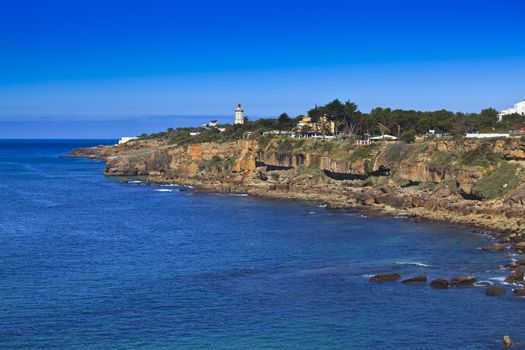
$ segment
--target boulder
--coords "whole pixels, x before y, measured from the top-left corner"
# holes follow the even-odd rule
[[[452,286],[457,287],[468,287],[473,286],[477,279],[473,276],[458,276],[453,278],[452,277],[451,284]]]
[[[520,259],[514,262],[516,266],[517,265],[525,265],[525,258],[521,259]]]
[[[525,242],[519,242],[514,245],[514,247],[517,249],[521,249],[519,250],[525,249]]]
[[[396,281],[402,277],[397,273],[392,273],[390,274],[382,274],[373,276],[369,278],[369,282],[381,282]]]
[[[518,273],[524,273],[525,275],[525,265],[520,265],[518,266],[517,266],[512,270]],[[524,278],[525,280],[525,277]]]
[[[504,265],[503,266],[508,269],[512,269],[516,267],[517,266],[516,262],[513,261]]]
[[[498,244],[494,244],[496,245],[491,245],[482,247],[480,248],[484,251],[493,252],[501,251],[506,249],[505,246]]]
[[[434,288],[441,289],[445,289],[449,287],[449,283],[448,280],[444,279],[436,279],[432,281],[431,282],[431,287]]]
[[[490,296],[501,296],[505,294],[505,289],[501,287],[497,286],[490,286],[492,287],[487,287],[485,290],[485,295]]]
[[[421,275],[422,276],[418,276],[411,278],[406,279],[401,282],[405,284],[411,284],[409,285],[416,284],[425,284],[427,281],[427,276]]]
[[[517,271],[513,271],[504,281],[507,283],[513,284],[521,282],[524,280],[524,272],[515,270]]]
[[[525,288],[518,288],[513,290],[514,291],[514,295],[517,296],[521,297],[525,297]]]
[[[503,346],[508,347],[512,346],[513,343],[511,338],[509,337],[511,336],[505,335],[503,338],[502,342]]]

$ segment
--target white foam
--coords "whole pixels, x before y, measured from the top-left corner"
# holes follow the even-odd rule
[[[495,277],[489,278],[489,280],[499,282],[500,284],[507,285],[516,285],[514,284],[505,282],[506,277],[502,276],[503,277]]]
[[[327,207],[327,204],[319,204],[318,206],[319,208],[323,208]]]
[[[173,190],[171,189],[157,189],[154,191],[161,192],[173,192]]]
[[[474,283],[474,286],[479,287],[485,287],[485,284],[494,285],[494,282],[489,281],[485,280],[484,280],[482,281],[481,281]]]
[[[130,184],[141,184],[142,182],[138,180],[131,180],[127,182]]]
[[[401,265],[408,265],[422,267],[430,267],[432,266],[424,263],[418,262],[408,262],[402,261],[400,262],[396,262],[396,264]]]

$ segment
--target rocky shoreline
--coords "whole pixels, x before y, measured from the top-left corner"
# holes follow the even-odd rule
[[[499,244],[482,249],[488,252],[511,248],[517,254],[525,254],[525,189],[521,185],[497,199],[481,200],[471,195],[473,189],[485,176],[480,166],[464,167],[453,170],[438,170],[431,164],[436,152],[458,152],[458,144],[423,144],[412,150],[413,154],[396,146],[377,146],[369,153],[362,152],[361,156],[342,160],[331,153],[319,150],[318,144],[309,151],[304,148],[283,147],[282,142],[273,140],[264,145],[259,142],[251,140],[220,144],[197,144],[181,146],[152,141],[142,141],[120,146],[102,146],[72,151],[75,156],[102,160],[106,162],[105,174],[111,176],[144,176],[147,182],[159,184],[175,184],[194,187],[198,191],[225,193],[243,193],[264,198],[308,201],[326,205],[330,208],[360,211],[376,215],[404,216],[412,219],[436,221],[461,225],[489,231]],[[516,286],[515,295],[524,296],[524,265],[511,262],[505,266],[511,272],[506,282]],[[512,162],[520,162],[515,158],[525,157],[525,144],[502,144],[496,142],[490,146],[513,156]],[[395,164],[387,156],[392,147],[396,147]],[[457,192],[443,184],[453,179],[457,187]],[[460,147],[476,150],[476,145],[468,144]],[[490,295],[501,293],[497,291],[487,291]],[[422,149],[426,150],[425,158],[421,157]]]

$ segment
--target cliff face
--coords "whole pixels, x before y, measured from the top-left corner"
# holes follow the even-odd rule
[[[395,208],[410,215],[478,225],[509,232],[516,236],[507,239],[517,239],[525,229],[525,220],[521,219],[525,213],[525,189],[522,169],[525,159],[525,142],[517,140],[481,141],[425,141],[408,145],[399,142],[357,147],[350,141],[326,141],[283,139],[277,138],[263,141],[243,140],[227,143],[207,143],[184,146],[138,142],[127,145],[80,150],[77,155],[103,158],[107,164],[105,173],[109,175],[147,175],[151,181],[189,184],[219,191],[239,191],[279,198],[293,198],[322,201],[336,207],[371,206],[386,210]]]

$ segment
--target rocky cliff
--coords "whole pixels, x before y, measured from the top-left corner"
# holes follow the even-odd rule
[[[386,212],[458,223],[470,224],[500,232],[500,239],[505,242],[520,242],[525,231],[525,189],[524,180],[525,142],[518,139],[485,141],[455,141],[451,140],[423,141],[412,144],[398,142],[359,146],[350,141],[332,141],[279,138],[244,140],[226,143],[208,143],[185,145],[170,145],[162,142],[136,141],[125,145],[77,150],[76,155],[105,159],[107,166],[105,170],[106,175],[125,176],[144,175],[152,182],[187,184],[213,191],[245,192],[266,197],[311,200],[325,203],[335,208],[372,208]]]

